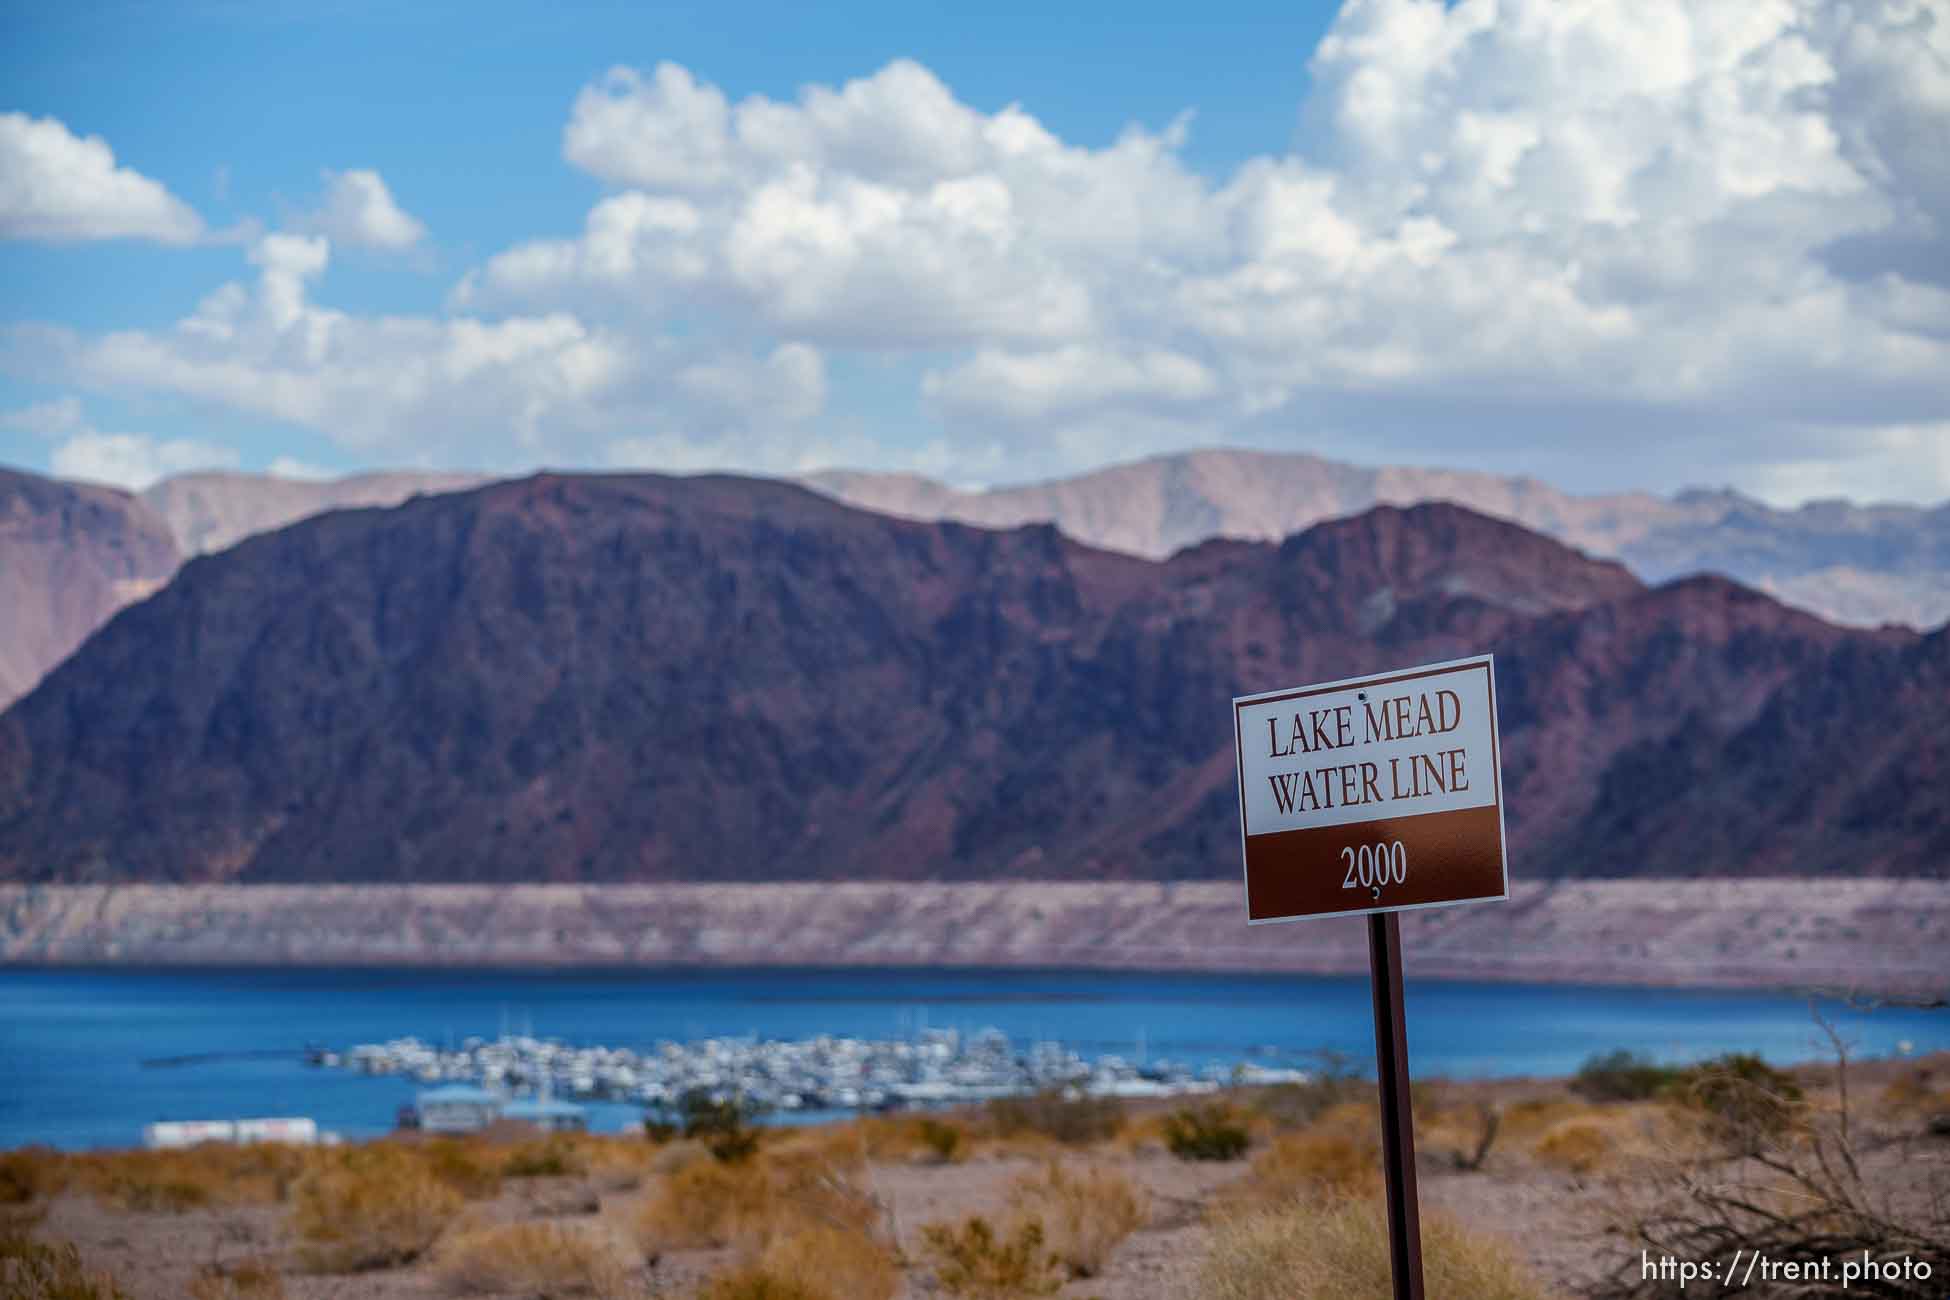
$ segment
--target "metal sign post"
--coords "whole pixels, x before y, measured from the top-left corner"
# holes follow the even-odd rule
[[[1393,912],[1368,916],[1374,1019],[1394,1300],[1424,1300],[1424,1291],[1410,1086],[1407,1055],[1398,915]]]
[[[1233,700],[1248,924],[1365,914],[1368,925],[1394,1300],[1424,1300],[1398,911],[1508,898],[1493,660],[1481,657],[1237,698]]]

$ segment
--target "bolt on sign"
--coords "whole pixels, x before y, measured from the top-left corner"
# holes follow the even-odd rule
[[[1248,922],[1256,923],[1393,911],[1508,898],[1492,656],[1481,656],[1396,672],[1234,698]]]

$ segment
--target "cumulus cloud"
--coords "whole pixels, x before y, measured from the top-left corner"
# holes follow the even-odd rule
[[[331,263],[332,245],[326,236],[280,233],[260,237],[247,251],[256,279],[221,285],[167,331],[125,331],[90,337],[57,326],[14,327],[0,337],[0,361],[17,373],[36,373],[84,386],[166,392],[317,430],[376,462],[451,463],[509,471],[599,458],[620,427],[672,426],[721,436],[758,421],[783,431],[819,413],[826,396],[821,354],[806,344],[778,345],[755,359],[737,350],[664,338],[632,339],[594,327],[567,312],[484,317],[357,316],[318,304],[312,294]]]
[[[74,435],[53,448],[49,464],[55,476],[104,483],[137,492],[169,475],[196,470],[235,468],[241,462],[234,449],[192,439],[159,440],[144,434],[86,432]]]
[[[615,186],[575,239],[531,241],[488,260],[459,295],[470,304],[634,304],[648,314],[691,310],[828,349],[929,354],[922,394],[954,445],[1007,448],[1025,473],[1062,471],[1119,425],[1168,445],[1226,438],[1277,444],[1309,429],[1371,430],[1370,458],[1443,455],[1430,423],[1459,432],[1489,463],[1562,448],[1585,428],[1635,429],[1640,440],[1696,445],[1706,427],[1727,473],[1760,473],[1789,449],[1804,464],[1856,462],[1861,448],[1929,473],[1920,453],[1868,430],[1926,425],[1949,409],[1950,263],[1950,20],[1923,0],[1844,5],[1787,0],[1619,0],[1567,6],[1546,0],[1348,0],[1313,59],[1305,155],[1255,158],[1217,180],[1195,175],[1178,156],[1189,123],[1127,133],[1101,150],[1066,145],[1019,106],[982,114],[909,60],[785,103],[757,95],[737,103],[683,67],[614,71],[579,95],[562,140],[567,160]],[[1820,406],[1823,433],[1783,421]],[[1623,468],[1585,454],[1587,474]],[[1467,404],[1466,426],[1444,404]]]
[[[238,453],[232,448],[193,439],[158,439],[147,434],[102,432],[91,424],[78,397],[68,396],[0,413],[0,429],[35,435],[56,443],[49,451],[50,470],[58,477],[102,483],[138,491],[168,475],[196,469],[231,468],[239,463]]]
[[[141,238],[167,244],[190,244],[205,232],[197,213],[157,182],[127,167],[117,167],[111,147],[99,136],[77,137],[56,117],[34,118],[20,112],[0,113],[0,237],[58,242]]]
[[[374,170],[326,171],[322,175],[327,187],[321,206],[298,222],[303,230],[323,235],[338,244],[389,250],[410,249],[427,233],[424,224],[400,208],[382,177]]]
[[[275,458],[267,468],[267,473],[274,477],[304,481],[321,481],[336,477],[332,470],[288,456],[280,456]]]
[[[1914,495],[1949,493],[1940,448],[1950,391],[1950,22],[1934,0],[1347,0],[1311,61],[1313,91],[1297,112],[1304,149],[1203,176],[1183,161],[1189,117],[1090,149],[1067,143],[1021,106],[977,111],[922,65],[901,59],[845,84],[735,101],[698,73],[672,64],[612,71],[578,94],[561,138],[564,158],[609,187],[574,234],[514,244],[464,275],[441,318],[355,318],[312,301],[336,236],[322,225],[254,244],[255,282],[225,285],[172,331],[91,338],[17,329],[10,346],[93,382],[165,387],[317,427],[355,449],[400,443],[489,467],[534,460],[794,467],[816,452],[988,482],[1050,474],[1172,447],[1222,441],[1553,474],[1572,487],[1673,486],[1702,474],[1743,484],[1898,483]],[[911,401],[932,427],[881,428],[843,403],[869,371],[883,409]]]

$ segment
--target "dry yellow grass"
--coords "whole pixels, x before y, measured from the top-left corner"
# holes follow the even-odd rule
[[[266,1260],[248,1260],[232,1265],[206,1267],[191,1281],[188,1291],[190,1300],[285,1300],[286,1292],[282,1276],[273,1262]]]
[[[73,1243],[42,1243],[22,1235],[0,1236],[0,1295],[9,1300],[129,1300],[116,1278],[111,1273],[86,1267]]]
[[[1534,1097],[1516,1101],[1505,1107],[1502,1119],[1503,1134],[1506,1139],[1522,1143],[1533,1141],[1559,1125],[1572,1120],[1594,1121],[1605,1114],[1605,1106],[1562,1097]]]
[[[732,1166],[721,1164],[708,1158],[685,1165],[664,1179],[645,1201],[635,1223],[637,1243],[647,1254],[667,1249],[709,1248],[729,1243],[743,1219],[769,1214],[770,1186],[761,1165]]]
[[[749,1162],[731,1166],[708,1160],[689,1164],[668,1177],[645,1199],[635,1227],[638,1242],[647,1253],[667,1249],[703,1248],[736,1243],[756,1251],[776,1237],[808,1227],[835,1228],[870,1236],[881,1233],[884,1210],[868,1183],[864,1159],[835,1159],[812,1148],[780,1148]]]
[[[1042,1222],[1048,1249],[1076,1279],[1100,1275],[1114,1248],[1149,1220],[1149,1200],[1144,1190],[1120,1172],[1102,1168],[1072,1169],[1053,1162],[1037,1174],[1020,1176],[1010,1188],[1009,1205],[1019,1215]]]
[[[603,1224],[570,1224],[532,1221],[473,1228],[450,1235],[437,1250],[433,1272],[443,1287],[456,1294],[509,1293],[555,1297],[592,1297],[596,1300],[613,1300],[631,1293],[633,1265],[622,1246]]]
[[[58,1152],[43,1146],[30,1146],[0,1153],[0,1206],[17,1206],[55,1195],[67,1185],[70,1174],[67,1159]]]
[[[598,1137],[584,1136],[575,1140],[579,1157],[589,1177],[606,1190],[617,1191],[635,1190],[648,1178],[661,1148],[638,1137]]]
[[[460,1194],[434,1176],[423,1161],[395,1145],[383,1143],[335,1152],[294,1189],[290,1226],[303,1244],[301,1255],[307,1266],[322,1271],[355,1271],[406,1264],[423,1254],[457,1215],[464,1201]]]
[[[1216,1224],[1193,1291],[1194,1300],[1387,1300],[1392,1296],[1386,1216],[1372,1200],[1345,1198],[1302,1202],[1225,1218]],[[1475,1300],[1543,1300],[1544,1293],[1502,1241],[1468,1233],[1446,1216],[1425,1213],[1421,1221],[1426,1292],[1429,1296]]]
[[[858,1230],[824,1226],[806,1226],[775,1236],[757,1257],[758,1268],[774,1279],[813,1290],[823,1290],[837,1300],[892,1300],[901,1280],[895,1258],[889,1247]]]
[[[101,1152],[78,1154],[64,1159],[64,1176],[71,1184],[81,1186],[107,1208],[150,1212],[179,1213],[214,1205],[276,1204],[286,1200],[292,1188],[319,1157],[314,1150],[274,1143],[240,1145],[211,1143],[183,1150]]]
[[[1051,1294],[1061,1287],[1065,1275],[1061,1264],[1046,1248],[1042,1224],[1034,1218],[1018,1219],[1007,1234],[998,1233],[987,1219],[977,1214],[957,1223],[937,1222],[922,1226],[922,1252],[933,1270],[938,1288],[951,1296],[977,1300],[1021,1300],[1026,1297]]]
[[[1574,1119],[1562,1122],[1551,1129],[1534,1146],[1533,1153],[1539,1161],[1549,1167],[1580,1176],[1594,1172],[1610,1158],[1615,1149],[1613,1141],[1605,1129],[1590,1121]]]
[[[499,1194],[502,1183],[502,1159],[478,1140],[443,1138],[426,1142],[409,1150],[424,1162],[429,1172],[439,1181],[469,1200],[489,1200]]]
[[[826,1289],[812,1286],[802,1281],[784,1279],[774,1276],[755,1263],[747,1263],[710,1279],[696,1294],[697,1300],[845,1300]]]
[[[1326,1107],[1308,1128],[1315,1132],[1339,1133],[1357,1136],[1379,1133],[1380,1113],[1378,1105],[1370,1101],[1344,1101]]]
[[[1234,1204],[1279,1205],[1297,1198],[1341,1197],[1362,1192],[1379,1183],[1381,1167],[1377,1133],[1355,1136],[1343,1131],[1314,1129],[1282,1135],[1253,1160],[1247,1177],[1235,1187],[1228,1199]]]

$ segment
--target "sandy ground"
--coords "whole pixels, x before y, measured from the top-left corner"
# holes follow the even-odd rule
[[[1620,1247],[1603,1233],[1608,1216],[1634,1192],[1635,1164],[1622,1160],[1605,1173],[1576,1175],[1538,1157],[1538,1134],[1578,1104],[1557,1080],[1508,1080],[1442,1087],[1447,1122],[1422,1123],[1418,1138],[1418,1177],[1424,1214],[1447,1213],[1478,1233],[1500,1237],[1528,1264],[1550,1295],[1575,1295],[1602,1255]],[[71,1190],[52,1201],[38,1235],[76,1242],[89,1266],[110,1269],[137,1300],[184,1297],[199,1269],[254,1257],[279,1260],[288,1297],[371,1300],[451,1294],[428,1264],[348,1276],[304,1274],[293,1263],[296,1247],[281,1206],[256,1206],[172,1214],[119,1212]],[[1248,1174],[1251,1158],[1227,1162],[1180,1162],[1154,1141],[1119,1140],[1063,1155],[1066,1161],[1117,1169],[1149,1195],[1149,1222],[1117,1247],[1102,1275],[1068,1283],[1059,1294],[1074,1300],[1191,1300],[1196,1272],[1210,1238],[1209,1218]],[[927,1163],[920,1155],[875,1161],[868,1166],[869,1185],[889,1211],[906,1260],[902,1296],[942,1295],[919,1250],[921,1226],[975,1214],[1002,1216],[1012,1181],[1041,1167],[1041,1158],[979,1142],[970,1157],[954,1164]],[[1858,1064],[1848,1075],[1855,1105],[1864,1115],[1864,1171],[1872,1185],[1912,1191],[1935,1179],[1950,1187],[1950,1138],[1928,1136],[1926,1113],[1877,1127],[1866,1120],[1889,1081],[1922,1068],[1933,1071],[1934,1089],[1950,1085],[1950,1053],[1921,1062]],[[498,1198],[469,1208],[475,1219],[631,1222],[665,1175],[652,1173],[632,1188],[611,1177],[507,1179]],[[666,1250],[632,1278],[632,1295],[690,1297],[704,1280],[736,1262],[734,1251]],[[1481,1171],[1459,1171],[1452,1153],[1467,1140],[1465,1116],[1486,1104],[1505,1116],[1502,1130]],[[1649,1110],[1620,1112],[1614,1128],[1649,1124]],[[1809,1076],[1812,1085],[1832,1084],[1832,1076]]]

